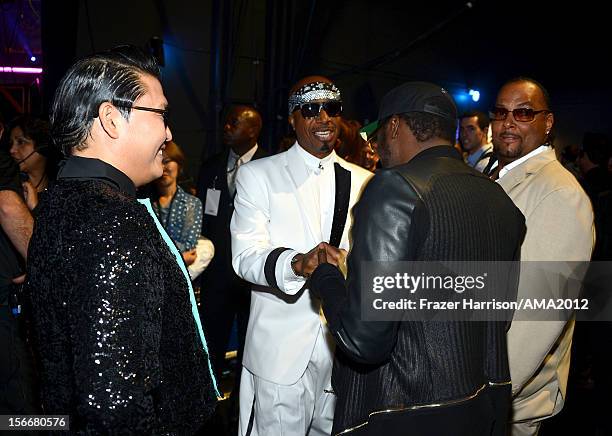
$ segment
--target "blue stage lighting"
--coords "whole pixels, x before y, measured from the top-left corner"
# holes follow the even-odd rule
[[[472,99],[474,102],[478,102],[480,98],[480,93],[478,90],[470,89],[468,93],[472,98]]]
[[[468,95],[464,92],[460,92],[454,95],[456,102],[461,103],[466,102],[468,98]]]

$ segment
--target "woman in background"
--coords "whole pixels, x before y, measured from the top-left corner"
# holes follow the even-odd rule
[[[183,152],[175,142],[171,141],[166,144],[163,154],[163,175],[154,182],[158,196],[153,202],[153,208],[165,230],[177,246],[188,266],[194,263],[196,256],[196,247],[202,224],[202,202],[197,198],[187,193],[178,185],[177,181],[184,165],[185,159]]]
[[[59,161],[59,154],[50,145],[49,124],[45,121],[25,114],[14,119],[9,126],[9,151],[14,160],[18,163],[22,178],[25,199],[30,211],[38,205],[39,194],[45,191],[51,182],[55,180],[57,173],[57,165]]]

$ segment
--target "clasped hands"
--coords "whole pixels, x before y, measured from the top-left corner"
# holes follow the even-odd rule
[[[337,248],[325,242],[321,242],[307,253],[303,254],[301,253],[295,256],[292,262],[292,268],[297,275],[308,278],[319,265],[323,263],[329,263],[337,267],[344,262],[347,254],[346,250]]]

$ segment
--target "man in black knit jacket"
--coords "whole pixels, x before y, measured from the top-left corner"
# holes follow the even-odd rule
[[[367,186],[354,210],[353,247],[348,259],[348,276],[346,281],[339,270],[325,262],[323,254],[311,279],[311,286],[323,301],[323,311],[338,345],[332,383],[337,399],[333,434],[368,435],[503,435],[510,403],[510,385],[505,335],[508,322],[430,321],[419,319],[409,322],[398,319],[372,322],[362,317],[362,302],[368,298],[362,289],[366,276],[366,261],[389,262],[399,261],[414,262],[458,261],[510,263],[517,260],[521,242],[525,232],[524,218],[500,187],[462,162],[461,157],[452,147],[456,126],[456,107],[448,93],[438,86],[423,82],[411,82],[393,89],[383,98],[376,128],[376,141],[385,169],[378,173]],[[511,268],[509,278],[498,285],[511,295],[516,291],[517,273]]]

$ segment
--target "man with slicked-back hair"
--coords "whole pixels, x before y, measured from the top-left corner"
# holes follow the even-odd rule
[[[157,219],[149,202],[136,200],[136,188],[162,176],[163,147],[173,138],[167,123],[167,101],[160,82],[160,72],[154,58],[135,47],[124,46],[82,59],[71,66],[60,83],[51,110],[52,139],[68,158],[48,196],[41,200],[35,228],[31,241],[27,268],[28,286],[32,301],[37,350],[41,360],[42,390],[45,414],[70,414],[69,429],[76,434],[195,434],[216,405],[216,387],[188,273],[178,250]]]

